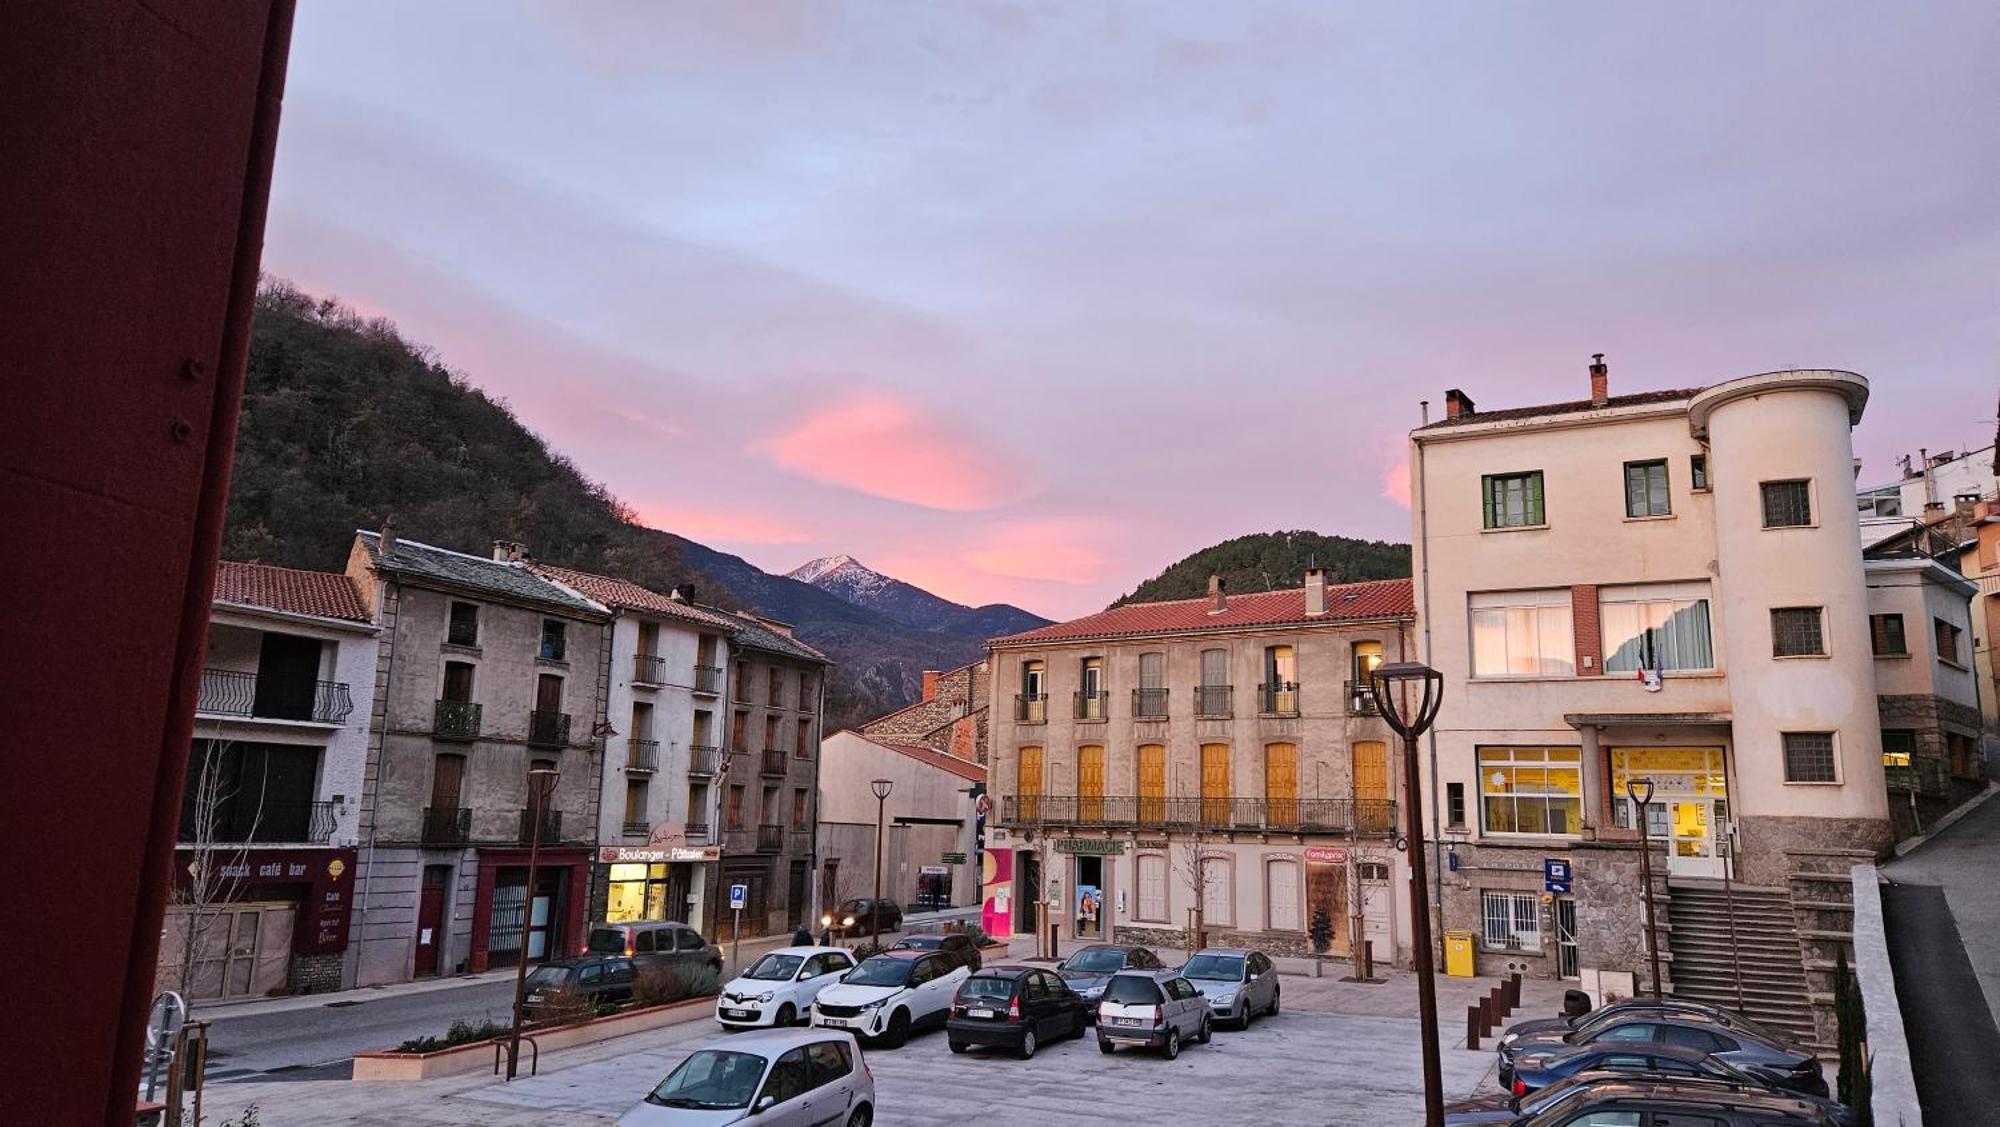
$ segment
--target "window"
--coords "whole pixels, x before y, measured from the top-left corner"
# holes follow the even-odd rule
[[[1481,747],[1478,751],[1484,829],[1487,833],[1574,834],[1580,831],[1582,782],[1581,751],[1577,748],[1533,748]]]
[[[805,1049],[801,1047],[785,1052],[773,1066],[760,1095],[759,1100],[770,1098],[780,1105],[803,1095],[810,1089],[810,1070]]]
[[[1557,676],[1574,674],[1574,641],[1569,591],[1565,589],[1473,593],[1469,597],[1469,616],[1472,635],[1474,676]]]
[[[1881,734],[1882,740],[1884,766],[1890,768],[1908,768],[1912,766],[1916,749],[1916,733],[1912,730],[1884,729]]]
[[[734,721],[731,728],[730,736],[731,750],[740,752],[747,749],[747,737],[749,713],[747,710],[737,710],[734,714]]]
[[[1154,719],[1163,718],[1168,715],[1166,686],[1163,653],[1141,653],[1139,657],[1139,685],[1135,691],[1134,708],[1134,717]]]
[[[1877,656],[1906,656],[1908,652],[1903,616],[1899,614],[1876,614],[1870,616],[1871,644],[1873,653]]]
[[[811,1044],[806,1047],[811,1069],[811,1084],[815,1089],[836,1082],[852,1071],[850,1048],[846,1043],[838,1041],[824,1041]]]
[[[809,673],[799,672],[797,679],[797,692],[796,709],[801,712],[813,712],[812,679]]]
[[[627,833],[646,833],[650,825],[647,812],[648,782],[642,779],[632,779],[627,781],[624,818],[624,828]]]
[[[1079,675],[1079,688],[1076,699],[1075,718],[1083,720],[1101,720],[1105,718],[1105,695],[1103,687],[1104,661],[1102,657],[1087,657],[1080,660]]]
[[[544,619],[542,623],[539,658],[552,661],[564,661],[566,653],[566,625],[563,621],[554,619]]]
[[[1163,922],[1167,920],[1166,882],[1167,864],[1165,857],[1155,854],[1144,854],[1137,858],[1138,886],[1136,918],[1143,921]]]
[[[1040,724],[1046,722],[1045,667],[1043,661],[1031,660],[1022,662],[1021,670],[1020,691],[1016,703],[1016,722]]]
[[[1624,463],[1626,509],[1628,517],[1638,518],[1671,515],[1671,510],[1668,483],[1668,466],[1664,459]]]
[[[1201,680],[1197,690],[1196,711],[1198,716],[1222,717],[1230,714],[1230,687],[1227,682],[1227,651],[1220,649],[1203,650],[1200,655]]]
[[[1973,738],[1959,733],[1946,732],[1941,734],[1945,745],[1948,771],[1954,776],[1967,777],[1977,777],[1974,758],[1972,754],[1974,742]]]
[[[450,604],[447,640],[449,644],[469,647],[478,645],[478,605],[470,603],[454,601]]]
[[[1704,582],[1604,586],[1599,593],[1604,672],[1709,670],[1714,668],[1709,585]]]
[[[765,721],[763,749],[768,750],[775,750],[779,748],[778,737],[778,717],[767,715]]]
[[[1691,489],[1695,491],[1706,491],[1710,488],[1709,481],[1707,456],[1703,454],[1690,455],[1690,471]]]
[[[1487,891],[1482,893],[1483,945],[1490,949],[1510,951],[1538,951],[1540,946],[1538,897],[1531,893],[1499,892]]]
[[[1766,482],[1760,484],[1764,528],[1800,527],[1812,525],[1810,494],[1810,483],[1804,479]]]
[[[1356,693],[1367,693],[1374,673],[1383,662],[1383,644],[1379,641],[1359,641],[1352,644],[1351,652],[1351,675]]]
[[[760,810],[760,825],[769,826],[780,825],[781,811],[779,807],[780,791],[778,787],[767,787],[763,789]]]
[[[1782,734],[1786,783],[1838,783],[1834,746],[1834,735],[1829,732],[1790,732]]]
[[[804,718],[797,720],[794,756],[799,759],[810,759],[813,751],[812,730],[812,720]]]
[[[1289,645],[1273,645],[1265,648],[1263,699],[1261,711],[1267,714],[1282,715],[1295,715],[1298,711],[1298,675],[1296,649]]]
[[[1962,664],[1960,641],[1962,633],[1960,628],[1942,619],[1934,619],[1934,631],[1938,659],[1954,665]]]
[[[1299,871],[1296,862],[1286,859],[1267,861],[1265,876],[1266,884],[1265,895],[1271,930],[1302,931],[1304,926],[1301,917]],[[1252,955],[1252,973],[1257,956]]]
[[[1463,782],[1452,782],[1447,784],[1447,824],[1454,827],[1464,827],[1466,818],[1465,801],[1465,790]]]
[[[775,667],[767,669],[767,703],[769,707],[776,708],[784,707],[784,686],[785,680],[783,671]]]
[[[745,787],[741,785],[733,785],[728,788],[725,826],[733,830],[741,830],[743,826],[743,804]]]
[[[808,829],[808,791],[803,788],[794,788],[792,798],[792,811],[791,824],[796,829]]]
[[[1226,856],[1205,856],[1200,861],[1204,887],[1202,908],[1205,923],[1212,926],[1229,927],[1234,925],[1233,912],[1234,891],[1233,886],[1233,859]]]
[[[445,662],[443,685],[443,700],[463,703],[472,701],[475,666],[469,662]]]
[[[1825,652],[1820,607],[1786,607],[1771,610],[1771,622],[1774,657],[1823,656]]]
[[[1484,527],[1489,529],[1539,526],[1545,523],[1543,491],[1543,474],[1539,471],[1522,473],[1484,476],[1482,480],[1484,499]]]

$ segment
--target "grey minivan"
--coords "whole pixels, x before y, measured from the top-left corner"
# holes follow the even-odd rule
[[[701,934],[687,924],[674,921],[649,920],[597,923],[590,928],[586,946],[590,953],[628,956],[639,966],[661,966],[680,974],[704,967],[720,975],[723,962],[719,947],[707,942]]]

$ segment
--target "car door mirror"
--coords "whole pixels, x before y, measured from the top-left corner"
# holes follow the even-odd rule
[[[751,1114],[760,1114],[774,1106],[777,1102],[776,1095],[764,1095],[755,1102],[751,1109]]]

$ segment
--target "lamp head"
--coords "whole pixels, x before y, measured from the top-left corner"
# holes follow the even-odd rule
[[[893,790],[893,781],[888,779],[876,779],[871,781],[871,789],[878,800],[885,800]]]
[[[1370,674],[1369,688],[1380,714],[1395,731],[1406,739],[1412,739],[1427,730],[1435,719],[1441,701],[1443,676],[1441,672],[1420,662],[1394,662],[1377,665]],[[1412,711],[1406,716],[1397,706],[1404,694],[1392,694],[1391,689],[1397,685],[1407,685],[1414,689],[1421,686],[1421,694],[1413,703]]]
[[[1639,777],[1628,780],[1626,789],[1629,797],[1637,803],[1643,806],[1650,802],[1655,791],[1654,781],[1649,777]]]

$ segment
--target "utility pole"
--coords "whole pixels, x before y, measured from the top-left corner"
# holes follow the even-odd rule
[[[874,896],[870,906],[871,946],[879,946],[880,921],[884,860],[886,798],[893,792],[893,781],[885,778],[879,778],[871,781],[871,788],[878,800],[878,830],[876,846]]]
[[[1661,974],[1655,920],[1654,889],[1651,873],[1648,805],[1655,791],[1655,785],[1650,777],[1628,779],[1626,792],[1636,806],[1641,839],[1641,864],[1647,947],[1651,972],[1653,997],[1661,998]]]

